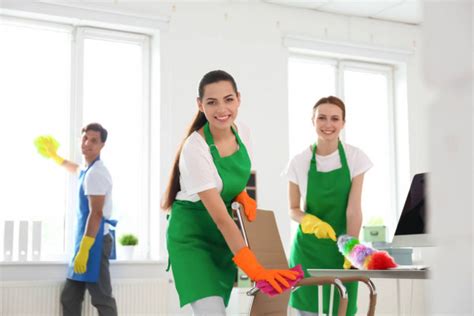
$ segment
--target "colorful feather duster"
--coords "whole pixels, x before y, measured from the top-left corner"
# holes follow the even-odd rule
[[[361,244],[357,238],[347,235],[343,235],[339,237],[337,242],[340,253],[345,256],[346,259],[350,261],[353,266],[359,269],[366,270],[384,270],[396,267],[397,265],[392,257],[386,252],[377,250],[365,245]]]

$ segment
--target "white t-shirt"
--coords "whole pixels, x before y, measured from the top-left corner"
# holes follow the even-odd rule
[[[103,217],[109,219],[110,219],[112,211],[112,179],[110,174],[108,170],[105,166],[102,160],[97,160],[91,167],[87,172],[83,184],[85,196],[94,195],[105,195],[105,199],[103,209]],[[107,223],[104,227],[104,235],[109,234],[109,228]]]
[[[295,156],[291,159],[283,173],[287,178],[290,181],[298,185],[302,201],[306,201],[307,181],[312,155],[312,149],[309,145],[305,150]],[[347,144],[343,144],[347,162],[350,173],[351,179],[369,170],[373,165],[369,158],[363,151],[356,147]],[[317,168],[319,172],[328,172],[342,167],[338,149],[332,153],[326,156],[316,155]]]
[[[177,194],[176,199],[195,202],[200,200],[198,193],[215,187],[220,193],[222,190],[222,181],[219,175],[211,154],[210,149],[204,137],[197,132],[193,132],[186,140],[183,146],[180,156],[179,166],[180,174],[180,185],[181,189]],[[250,158],[252,161],[252,144],[249,129],[244,125],[236,121],[235,125],[240,138],[246,148]]]

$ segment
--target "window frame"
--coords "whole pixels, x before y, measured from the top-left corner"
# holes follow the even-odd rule
[[[153,139],[160,138],[160,134],[153,136],[152,132],[160,131],[160,123],[156,116],[159,111],[152,111],[152,104],[159,105],[159,87],[153,88],[152,81],[159,81],[159,61],[153,62],[151,61],[159,56],[159,30],[151,30],[141,33],[121,27],[117,29],[110,29],[96,26],[92,23],[79,23],[71,19],[63,19],[67,22],[44,19],[35,17],[22,17],[0,13],[2,23],[15,24],[34,29],[41,28],[70,34],[71,39],[70,72],[70,95],[68,107],[68,125],[69,151],[63,153],[75,161],[82,161],[82,156],[77,142],[81,135],[83,107],[83,76],[84,40],[88,39],[111,40],[118,42],[135,43],[141,46],[143,59],[143,102],[141,106],[143,121],[141,133],[144,136],[142,140],[142,147],[145,151],[141,153],[142,171],[141,179],[144,189],[142,193],[142,211],[137,214],[139,227],[145,231],[143,240],[139,240],[145,250],[141,259],[147,260],[158,259],[151,255],[151,246],[161,244],[151,233],[151,228],[159,225],[160,219],[152,216],[151,207],[153,203],[152,191],[159,191],[159,169],[153,168],[155,174],[151,174],[151,161],[156,158],[154,152],[159,143]],[[45,256],[48,250],[42,246],[42,261],[62,261],[67,260],[74,247],[74,224],[77,206],[77,174],[68,174],[66,186],[66,205],[64,217],[64,226],[63,247],[57,251],[49,251],[54,256]],[[152,124],[159,125],[153,127]]]
[[[84,43],[86,39],[107,40],[118,42],[137,44],[142,47],[143,77],[143,103],[140,110],[144,118],[141,133],[144,137],[142,140],[142,147],[146,151],[142,153],[141,169],[141,176],[145,190],[142,193],[143,212],[139,218],[139,226],[145,229],[146,241],[141,240],[140,245],[145,244],[145,259],[150,259],[150,248],[152,243],[150,231],[151,221],[150,183],[151,183],[150,175],[151,153],[151,121],[150,117],[151,109],[151,78],[150,74],[151,62],[151,39],[149,35],[123,31],[113,30],[88,26],[76,26],[73,30],[72,53],[71,86],[71,115],[70,119],[71,129],[71,141],[72,145],[81,135],[80,131],[83,126],[83,95],[84,91],[83,87],[84,55]],[[75,208],[77,204],[77,197],[75,197],[73,202],[66,215],[66,253],[72,252],[74,245],[74,228]],[[75,157],[75,161],[81,161],[82,156],[78,146],[71,146],[71,157]],[[70,180],[70,184],[75,183],[75,177],[73,174]],[[78,189],[73,187],[72,192]]]
[[[394,84],[394,66],[389,64],[384,64],[347,60],[342,60],[337,64],[340,71],[341,81],[338,87],[341,91],[342,98],[345,99],[344,86],[344,71],[353,69],[362,72],[373,74],[384,74],[387,80],[387,103],[388,121],[389,153],[388,153],[390,169],[390,178],[395,180],[394,182],[388,181],[391,200],[390,209],[385,215],[390,215],[388,219],[384,217],[388,222],[384,222],[386,226],[396,228],[397,219],[401,211],[401,207],[398,196],[399,194],[399,182],[396,176],[399,172],[399,168],[396,145],[399,141],[396,131],[396,118],[394,104],[395,93],[396,88]],[[342,137],[345,140],[345,130],[343,130]]]
[[[388,182],[390,193],[390,210],[384,213],[385,225],[394,231],[389,231],[389,235],[394,232],[398,218],[401,212],[401,201],[405,198],[400,196],[402,186],[404,187],[407,177],[407,170],[402,170],[400,159],[409,159],[409,149],[407,144],[406,147],[405,155],[400,154],[399,149],[403,141],[403,135],[399,135],[398,130],[401,124],[397,120],[404,119],[408,120],[408,116],[399,115],[396,110],[396,97],[399,93],[398,89],[403,90],[403,88],[398,88],[395,83],[397,69],[400,65],[397,63],[383,62],[364,59],[362,56],[351,58],[336,53],[332,55],[326,52],[319,55],[317,51],[310,51],[306,49],[289,49],[288,64],[293,59],[301,60],[318,63],[335,67],[336,72],[335,77],[335,91],[343,100],[345,99],[344,86],[344,70],[355,70],[364,72],[384,75],[387,79],[388,122],[389,150],[390,177],[396,180]],[[345,141],[345,129],[341,134],[341,139]]]

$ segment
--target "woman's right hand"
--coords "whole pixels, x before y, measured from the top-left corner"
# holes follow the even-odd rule
[[[241,268],[253,281],[265,281],[269,283],[278,293],[282,293],[284,289],[290,288],[290,286],[287,280],[296,280],[299,275],[297,271],[288,270],[268,269],[264,268],[258,261],[253,253],[248,247],[244,247],[239,250],[233,259],[237,266]]]
[[[336,242],[336,235],[334,230],[331,225],[321,220],[317,217],[311,214],[306,214],[301,221],[301,228],[303,233],[310,234],[314,234],[318,238],[327,239],[329,238]]]
[[[255,282],[261,281],[265,281],[269,283],[278,293],[282,293],[284,289],[291,287],[287,280],[296,280],[297,276],[298,276],[298,272],[290,270],[266,269],[262,267],[262,270],[258,273],[254,279]]]

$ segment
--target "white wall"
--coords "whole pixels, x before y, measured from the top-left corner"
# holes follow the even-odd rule
[[[474,5],[471,1],[435,2],[427,0],[425,4],[424,44],[425,50],[423,67],[426,81],[435,92],[435,98],[426,104],[430,110],[429,120],[430,124],[430,164],[433,171],[430,181],[430,197],[432,217],[432,227],[438,247],[435,259],[436,264],[433,269],[433,286],[428,288],[430,314],[445,315],[474,315],[473,267],[473,229],[474,225],[473,206],[473,156],[474,140],[472,127],[474,118],[473,103],[474,79],[473,48],[474,36],[473,27]]]
[[[287,183],[280,175],[288,160],[287,83],[287,67],[288,51],[281,43],[286,34],[306,36],[310,38],[366,46],[372,46],[396,50],[411,50],[415,53],[407,62],[410,142],[411,173],[428,170],[427,109],[423,102],[425,93],[420,74],[420,33],[418,27],[394,23],[326,14],[300,9],[291,9],[265,4],[249,4],[207,5],[176,5],[170,16],[169,28],[162,33],[162,134],[161,171],[169,170],[176,147],[196,110],[195,100],[199,80],[206,71],[220,68],[228,71],[235,76],[242,95],[240,119],[250,126],[253,134],[255,158],[253,167],[257,170],[259,207],[275,210],[283,240],[290,241],[289,220],[287,214]],[[162,184],[166,183],[168,172],[163,172]]]

